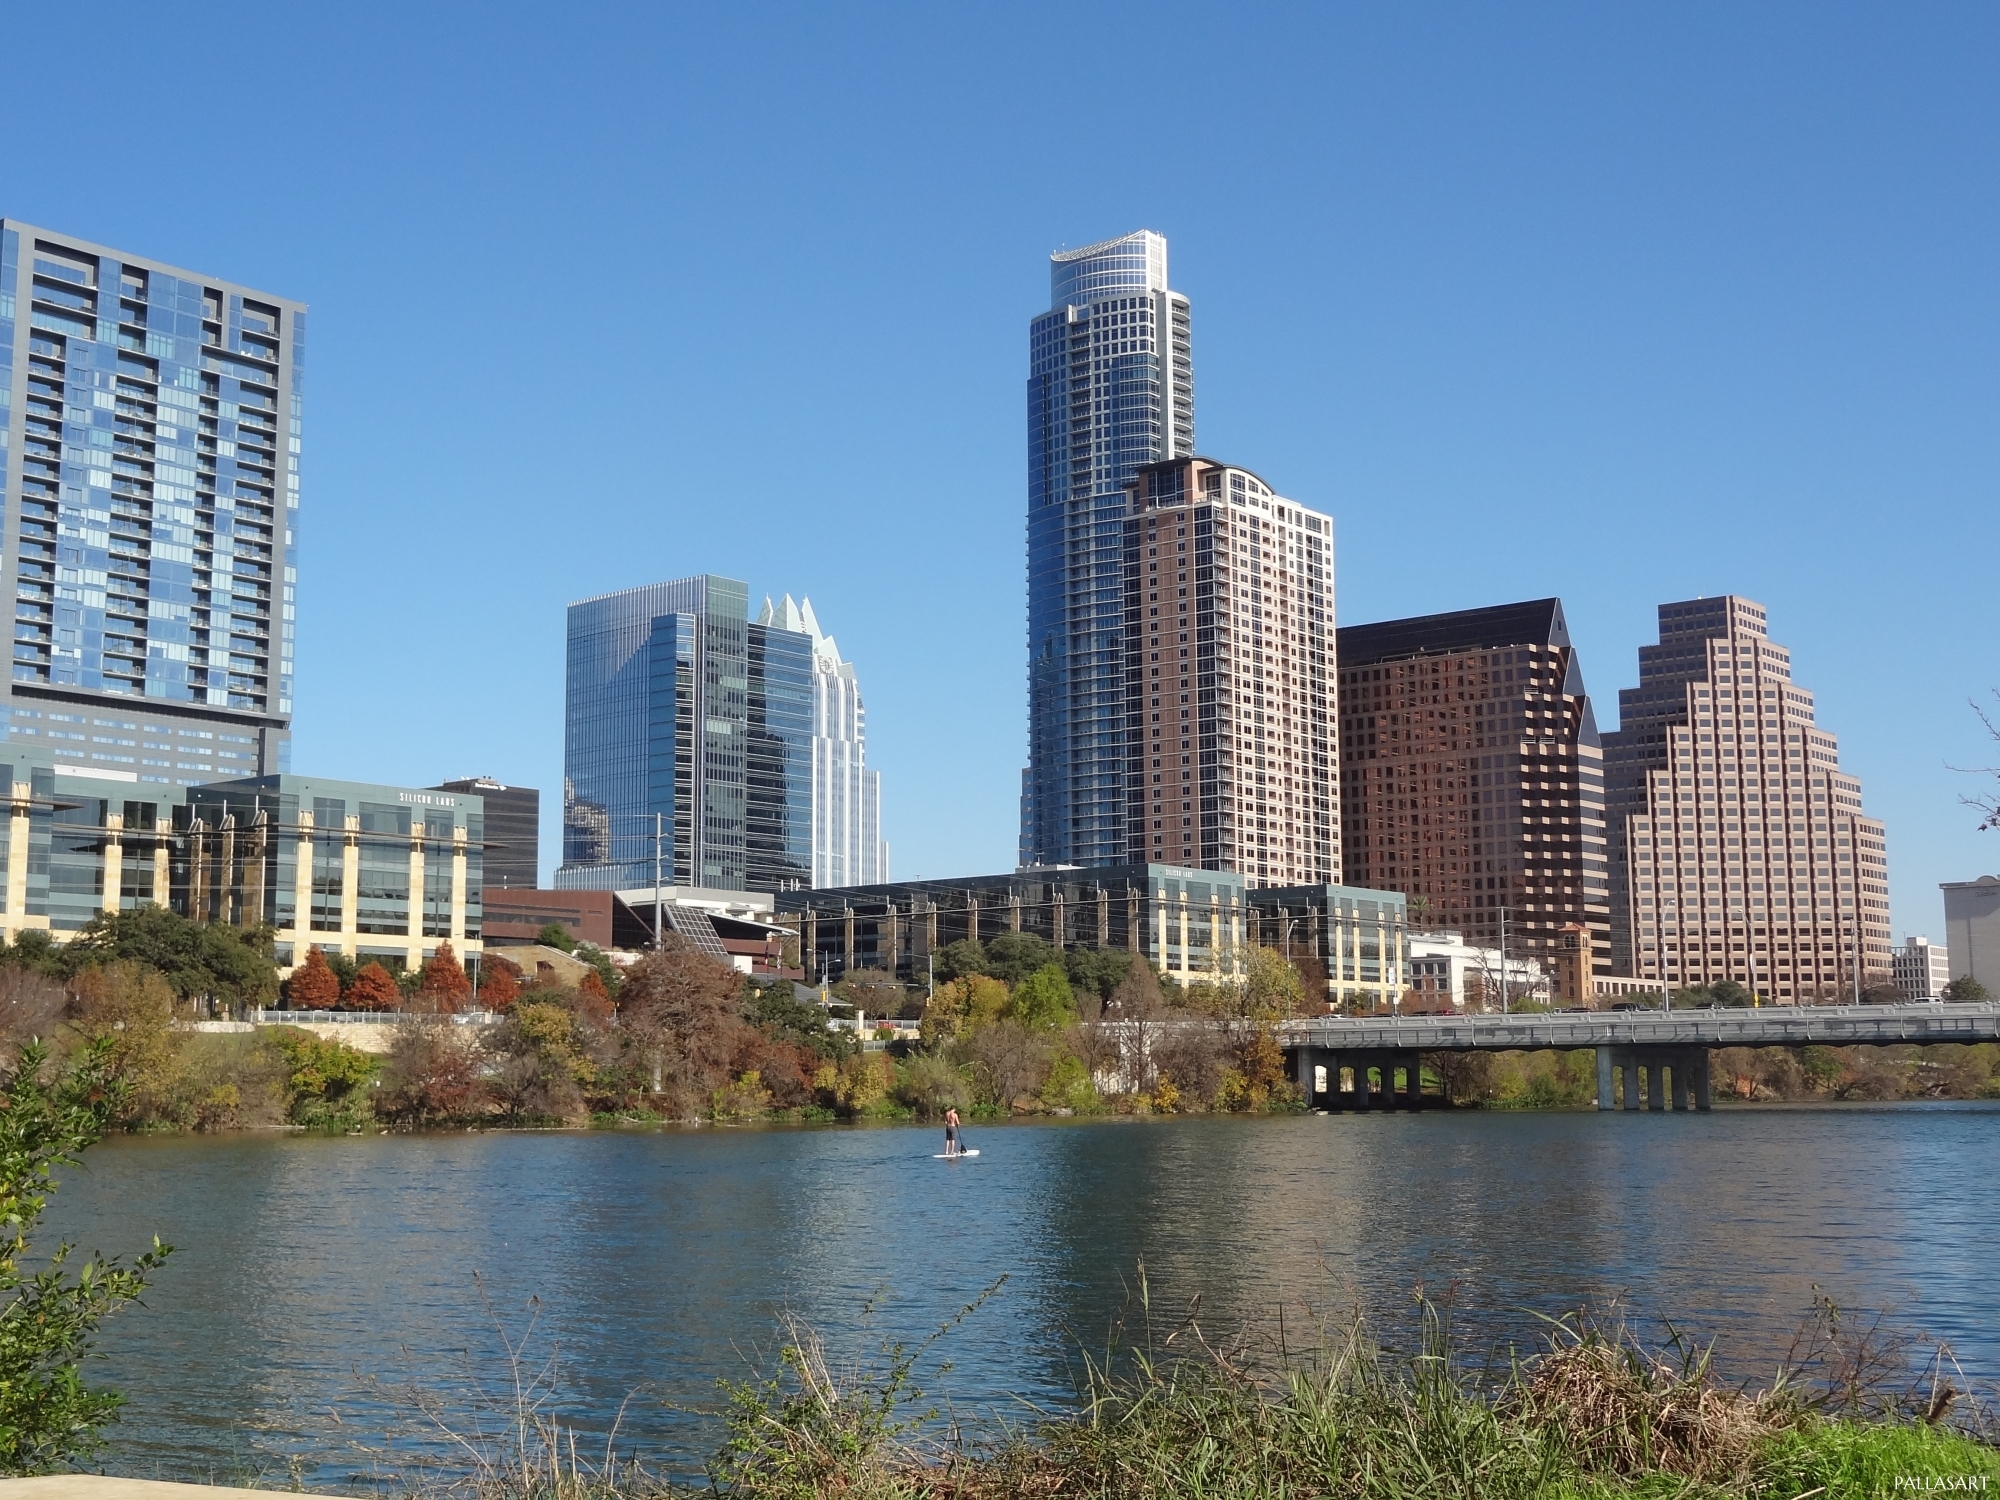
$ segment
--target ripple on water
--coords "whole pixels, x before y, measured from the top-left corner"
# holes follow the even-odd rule
[[[1703,1115],[1492,1113],[1064,1123],[975,1127],[977,1161],[934,1162],[935,1133],[913,1128],[119,1140],[94,1149],[57,1198],[51,1227],[85,1247],[131,1252],[154,1231],[180,1248],[143,1308],[109,1325],[102,1374],[132,1396],[109,1466],[116,1471],[193,1477],[270,1472],[287,1452],[309,1453],[308,1476],[337,1478],[356,1434],[379,1436],[404,1408],[399,1383],[449,1394],[499,1368],[502,1332],[521,1334],[536,1299],[535,1351],[558,1348],[573,1410],[600,1424],[638,1387],[625,1429],[645,1447],[699,1454],[712,1434],[677,1407],[713,1405],[716,1379],[768,1362],[776,1317],[794,1311],[850,1354],[883,1337],[920,1337],[1004,1275],[1007,1285],[948,1342],[954,1369],[940,1382],[960,1406],[1000,1407],[1067,1394],[1075,1338],[1100,1344],[1144,1264],[1156,1307],[1177,1313],[1198,1293],[1205,1327],[1232,1329],[1287,1305],[1290,1322],[1359,1304],[1395,1325],[1417,1284],[1452,1299],[1469,1343],[1534,1339],[1533,1317],[1614,1298],[1723,1339],[1725,1354],[1748,1373],[1765,1368],[1819,1287],[1849,1307],[1883,1308],[1949,1342],[1975,1379],[2000,1378],[2000,1344],[1985,1295],[1987,1258],[1999,1237],[2000,1110],[1987,1105],[1729,1110]]]

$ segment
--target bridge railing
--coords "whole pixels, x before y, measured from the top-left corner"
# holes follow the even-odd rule
[[[1316,1017],[1284,1023],[1280,1037],[1282,1045],[1365,1050],[1561,1050],[1614,1046],[1667,1045],[1721,1047],[1967,1043],[2000,1041],[2000,1003],[1880,1005],[1537,1013],[1529,1015],[1433,1015],[1402,1017]]]

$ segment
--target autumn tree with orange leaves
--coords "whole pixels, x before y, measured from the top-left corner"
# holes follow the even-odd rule
[[[304,962],[293,974],[287,983],[287,996],[294,1009],[333,1009],[338,1007],[341,997],[339,980],[329,965],[321,948],[314,944],[309,949]]]

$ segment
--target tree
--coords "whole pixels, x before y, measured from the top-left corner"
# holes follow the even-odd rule
[[[73,1163],[101,1136],[122,1105],[123,1086],[110,1069],[110,1041],[91,1042],[68,1066],[52,1072],[46,1049],[31,1043],[0,1087],[0,1279],[0,1472],[16,1475],[66,1470],[101,1446],[100,1429],[116,1418],[124,1398],[114,1390],[85,1386],[82,1368],[102,1319],[138,1296],[172,1250],[157,1240],[128,1267],[93,1254],[72,1279],[67,1269],[70,1246],[60,1246],[37,1271],[24,1269],[32,1235],[55,1188],[54,1170]]]
[[[1304,1008],[1304,986],[1298,971],[1274,948],[1254,947],[1247,956],[1245,983],[1241,989],[1243,1017],[1263,1024],[1269,1024],[1301,1013]]]
[[[1077,1013],[1075,998],[1062,964],[1053,961],[1021,980],[1014,990],[1008,1013],[1023,1025],[1035,1030],[1054,1031],[1076,1023]]]
[[[584,1112],[583,1086],[594,1081],[595,1073],[579,1017],[564,1005],[544,1002],[519,1003],[487,1044],[500,1063],[490,1083],[509,1119],[577,1120]]]
[[[483,956],[478,996],[481,1004],[488,1010],[504,1013],[511,1007],[519,993],[523,973],[520,967],[496,952],[488,950]]]
[[[1729,1008],[1748,1008],[1752,1006],[1755,998],[1750,990],[1736,980],[1725,979],[1714,982],[1708,986],[1708,999],[1712,1005]]]
[[[942,984],[972,975],[989,974],[987,955],[984,948],[976,939],[965,939],[948,944],[936,951],[932,961],[931,977],[937,984]]]
[[[60,960],[66,973],[117,960],[137,961],[161,973],[180,998],[234,1013],[246,1007],[264,1005],[277,994],[278,984],[271,929],[263,926],[238,929],[224,924],[193,922],[162,906],[148,905],[128,910],[100,913],[61,949]]]
[[[580,977],[576,991],[576,1007],[579,1013],[598,1025],[609,1025],[615,1013],[611,997],[596,969],[588,969]]]
[[[1096,950],[1072,949],[1063,953],[1062,960],[1065,971],[1073,990],[1080,996],[1087,992],[1107,1001],[1133,967],[1135,955],[1126,950],[1114,949]]]
[[[935,1045],[968,1035],[1000,1018],[1005,1012],[1010,998],[1008,988],[1003,982],[982,974],[966,976],[938,985],[922,1019],[921,1036],[926,1045]]]
[[[565,926],[559,923],[550,923],[543,926],[538,933],[536,941],[539,945],[550,947],[566,953],[572,952],[577,945]]]
[[[418,995],[425,1002],[424,1008],[441,1014],[453,1014],[465,1008],[472,995],[471,982],[458,962],[449,941],[441,941],[433,956],[423,964],[418,986]]]
[[[715,1088],[727,1081],[727,1072],[743,1022],[739,1013],[741,977],[731,966],[702,954],[684,939],[668,933],[660,948],[629,969],[621,992],[623,1029],[644,1055],[652,1073],[654,1093],[665,1094],[670,1108],[685,1116],[699,1112]]]
[[[55,978],[31,968],[6,966],[0,968],[0,1065],[11,1063],[18,1050],[29,1041],[53,1036],[69,1008],[69,997],[64,988]]]
[[[337,1041],[324,1040],[307,1030],[283,1025],[264,1034],[286,1063],[286,1116],[292,1123],[324,1129],[355,1130],[365,1124],[371,1112],[369,1094],[380,1067],[379,1059]]]
[[[2000,796],[1981,796],[1977,797],[1964,797],[1960,800],[1981,815],[1981,820],[1977,826],[1980,831],[2000,830]],[[2000,742],[2000,727],[1989,714],[1975,702],[1971,706],[1987,732],[1996,742]],[[1972,774],[2000,776],[2000,767],[1989,766],[1981,768],[1956,768]],[[1994,696],[2000,700],[2000,689],[1994,689]]]
[[[346,1008],[359,1011],[392,1011],[401,1008],[402,992],[394,977],[378,962],[370,961],[359,970],[345,998]]]
[[[832,1031],[826,1024],[826,1014],[819,1006],[799,1001],[790,981],[763,985],[747,985],[742,1018],[771,1040],[804,1049],[822,1060],[838,1062],[855,1050],[848,1033]]]
[[[1014,986],[1051,963],[1060,963],[1060,957],[1050,945],[1036,933],[1008,932],[998,935],[985,945],[987,965],[986,972]]]
[[[578,944],[573,951],[573,957],[589,965],[594,970],[603,994],[607,1001],[615,999],[623,982],[622,972],[606,953],[595,945],[587,942]]]
[[[375,1114],[393,1125],[420,1127],[464,1119],[477,1111],[483,1091],[479,1059],[461,1037],[463,1029],[437,1018],[414,1018],[401,1023],[383,1066],[382,1083],[374,1098]]]
[[[288,999],[294,1009],[332,1009],[338,1007],[342,988],[319,945],[311,945],[304,962],[293,974],[285,986]]]
[[[176,996],[162,975],[137,962],[120,961],[83,971],[73,982],[77,1029],[90,1043],[103,1046],[102,1067],[120,1083],[120,1098],[115,1121],[128,1125],[148,1116],[172,1112],[168,1100],[173,1091],[177,1061],[172,1028]]]
[[[1986,1001],[1991,997],[1986,987],[1979,981],[1968,975],[1950,981],[1944,988],[1943,999],[1955,1003],[1974,1003]]]

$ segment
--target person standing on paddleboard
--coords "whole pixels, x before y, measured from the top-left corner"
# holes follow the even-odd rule
[[[945,1156],[955,1156],[960,1154],[959,1131],[960,1122],[958,1113],[954,1107],[949,1107],[944,1117],[945,1127]]]

